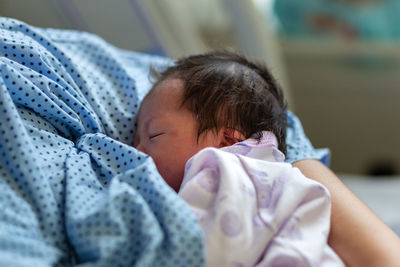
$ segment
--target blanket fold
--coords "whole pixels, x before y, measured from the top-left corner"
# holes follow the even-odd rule
[[[99,266],[203,266],[204,260],[202,233],[188,206],[166,184],[158,173],[151,159],[130,146],[135,130],[134,123],[140,101],[152,84],[147,78],[151,63],[168,64],[165,59],[119,50],[92,34],[74,31],[35,28],[17,20],[0,17],[0,147],[0,266],[68,266],[76,264]]]

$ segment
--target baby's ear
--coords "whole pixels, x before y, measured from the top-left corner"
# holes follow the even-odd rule
[[[230,146],[234,144],[245,140],[246,139],[244,135],[238,131],[234,129],[228,128],[222,128],[219,132],[218,136],[219,138],[220,143],[219,146],[220,147]]]

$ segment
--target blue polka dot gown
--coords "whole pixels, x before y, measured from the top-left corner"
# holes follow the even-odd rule
[[[167,64],[165,59],[118,50],[94,35],[78,32],[34,28],[16,20],[1,18],[0,23],[0,205],[0,266],[67,266],[84,263],[89,266],[204,266],[202,233],[188,206],[166,184],[159,175],[151,159],[130,146],[134,133],[134,122],[140,100],[151,85],[148,76],[149,64]]]

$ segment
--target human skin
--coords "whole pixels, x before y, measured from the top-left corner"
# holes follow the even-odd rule
[[[229,131],[229,129],[223,128],[216,130],[211,130],[201,134],[197,139],[198,130],[199,126],[195,116],[182,102],[183,94],[184,90],[182,81],[175,78],[168,78],[157,85],[143,101],[138,115],[137,126],[137,131],[134,140],[134,147],[152,157],[159,172],[168,185],[178,192],[183,179],[185,166],[186,162],[194,155],[202,149],[208,147],[219,147],[228,146],[241,140],[242,136],[235,131]]]
[[[359,199],[348,189],[334,173],[317,160],[307,159],[293,163],[293,166],[298,167],[304,175],[322,184],[327,187],[331,194],[332,205],[331,220],[331,228],[328,243],[348,266],[378,267],[385,266],[400,266],[400,238],[387,226]]]

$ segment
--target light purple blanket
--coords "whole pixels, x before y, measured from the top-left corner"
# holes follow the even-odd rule
[[[321,185],[303,176],[299,170],[284,162],[284,155],[278,150],[275,136],[269,132],[265,132],[260,142],[250,139],[222,149],[208,148],[201,151],[189,160],[186,166],[185,175],[179,194],[188,203],[197,216],[205,236],[207,266],[344,266],[339,258],[327,244],[330,222],[330,199],[328,191]]]

